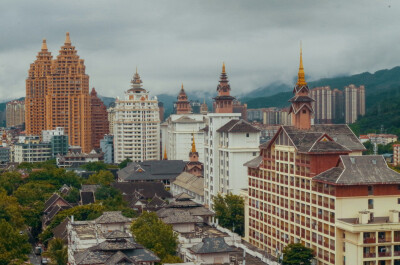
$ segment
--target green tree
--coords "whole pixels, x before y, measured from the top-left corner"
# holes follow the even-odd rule
[[[29,182],[21,186],[15,191],[13,195],[17,198],[18,202],[23,206],[32,204],[36,201],[46,201],[56,189],[55,185],[50,184],[45,181],[39,181],[37,182]]]
[[[314,253],[313,249],[306,247],[300,243],[291,243],[293,244],[289,244],[284,248],[283,253],[283,257],[282,264],[285,265],[311,265],[311,261],[314,257]]]
[[[117,166],[121,169],[124,168],[128,165],[128,163],[132,162],[132,160],[128,158],[124,160]]]
[[[22,229],[24,225],[24,221],[25,221],[21,213],[22,211],[21,207],[18,203],[17,199],[16,198],[12,196],[8,196],[4,190],[0,190],[0,219],[8,222],[18,229]],[[0,236],[1,238],[1,233]]]
[[[18,230],[12,226],[7,222],[3,219],[0,219],[0,265],[7,265],[12,263],[12,261],[17,261],[20,265],[23,261],[27,260],[27,256],[30,252],[31,248],[30,244],[28,242],[28,238],[26,234],[20,235]]]
[[[219,194],[213,198],[213,209],[215,212],[218,219],[219,224],[223,227],[227,228],[236,233],[243,236],[244,232],[244,202],[243,198],[237,195],[229,194],[223,196]]]
[[[113,174],[109,171],[101,170],[99,172],[90,176],[87,181],[87,184],[99,184],[105,186],[107,186],[114,182],[115,178]]]
[[[156,213],[152,212],[145,212],[133,222],[131,228],[132,234],[134,235],[137,242],[156,253],[156,255],[160,258],[162,262],[165,262],[165,259],[171,259],[170,255],[171,256],[175,256],[178,243],[177,236],[173,231],[171,226],[164,223],[157,217]]]
[[[80,167],[89,171],[94,171],[99,172],[101,170],[106,170],[108,168],[107,164],[106,164],[102,161],[98,161],[94,162],[90,162]]]
[[[43,255],[50,258],[50,264],[53,265],[66,265],[68,261],[68,251],[67,246],[65,246],[62,239],[58,238],[54,238],[49,242],[48,249]]]
[[[20,173],[16,172],[6,172],[0,175],[0,188],[2,188],[7,191],[7,194],[10,195],[21,185],[22,185],[24,181],[22,178]]]
[[[114,197],[122,193],[117,189],[113,187],[109,186],[104,186],[102,185],[96,190],[95,195],[96,199],[99,200],[103,200]]]

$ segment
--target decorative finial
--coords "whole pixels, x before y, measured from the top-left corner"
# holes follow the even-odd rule
[[[138,74],[138,69],[136,65],[136,74]]]
[[[225,74],[226,73],[225,68],[225,63],[223,61],[222,72],[223,73]]]
[[[183,82],[182,81],[181,90],[184,90]]]
[[[46,51],[47,51],[47,46],[46,39],[43,39],[41,50]]]
[[[192,146],[191,152],[194,153],[196,152],[196,147],[195,142],[194,133],[192,133],[192,139],[193,137]]]
[[[70,35],[68,31],[66,34],[65,44],[71,44]]]
[[[163,160],[168,160],[167,155],[166,147],[165,145],[164,152]]]
[[[298,76],[297,86],[303,86],[307,85],[306,81],[305,80],[305,74],[303,65],[302,54],[302,44],[300,41],[300,63],[299,67]]]

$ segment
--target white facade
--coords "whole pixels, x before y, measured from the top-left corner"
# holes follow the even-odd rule
[[[52,136],[58,136],[65,135],[63,127],[56,127],[56,129],[54,130],[43,130],[42,133],[42,142],[50,143]]]
[[[254,133],[248,133],[244,132],[238,133],[220,133],[216,131],[232,119],[239,120],[241,113],[211,113],[207,115],[209,122],[208,132],[205,133],[205,141],[204,148],[205,152],[204,173],[205,204],[212,208],[212,198],[219,193],[223,194],[232,193],[238,195],[243,188],[247,188],[247,168],[243,164],[259,155],[260,132]]]
[[[132,88],[126,92],[124,100],[117,99],[115,103],[115,116],[113,132],[114,134],[114,159],[117,164],[128,158],[135,162],[139,162],[147,160],[160,160],[160,124],[158,102],[156,97],[150,99],[149,94],[146,90],[141,88],[141,81],[137,72],[133,81],[132,79]]]
[[[189,153],[191,150],[193,139],[193,135],[196,145],[196,149],[199,154],[199,162],[204,162],[204,131],[200,130],[206,126],[206,116],[202,114],[172,114],[163,125],[162,132],[163,141],[162,144],[162,153],[163,155],[166,147],[168,160],[182,160],[187,161]]]
[[[51,159],[51,148],[50,144],[46,143],[41,143],[39,137],[40,136],[26,136],[19,138],[19,142],[13,146],[14,148],[14,162],[43,162]]]

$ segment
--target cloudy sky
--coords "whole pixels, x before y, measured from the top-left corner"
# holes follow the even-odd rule
[[[144,82],[144,86],[154,94],[164,93],[177,94],[182,81],[188,91],[215,91],[222,63],[226,62],[233,94],[237,95],[277,81],[291,83],[297,72],[298,64],[299,42],[303,42],[303,56],[306,73],[312,80],[325,77],[391,68],[400,64],[400,2],[392,0],[330,1],[324,0],[307,1],[227,0],[179,0],[142,1],[126,0],[74,0],[64,1],[0,0],[0,100],[25,95],[25,79],[29,68],[41,46],[42,39],[46,37],[49,49],[55,57],[64,41],[66,32],[70,31],[72,43],[76,47],[81,58],[85,60],[86,70],[90,77],[90,86],[94,86],[101,95],[116,97],[123,95],[137,66]]]

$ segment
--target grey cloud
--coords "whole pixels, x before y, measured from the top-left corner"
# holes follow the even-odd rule
[[[96,87],[100,94],[110,96],[121,96],[129,86],[129,82],[137,65],[143,78],[144,86],[153,93],[177,93],[182,81],[189,91],[215,91],[222,62],[225,61],[234,94],[239,94],[276,81],[291,83],[297,71],[299,42],[303,41],[304,61],[307,75],[312,79],[388,68],[398,65],[400,60],[399,34],[400,16],[400,3],[393,1],[364,0],[352,1],[269,1],[261,0],[241,1],[237,0],[201,1],[135,1],[129,0],[107,1],[103,0],[67,1],[4,1],[0,2],[0,99],[23,96],[25,92],[25,80],[29,67],[40,48],[42,38],[46,38],[52,54],[56,56],[68,30],[71,34],[72,42],[85,62],[87,72],[90,76],[90,85]]]

